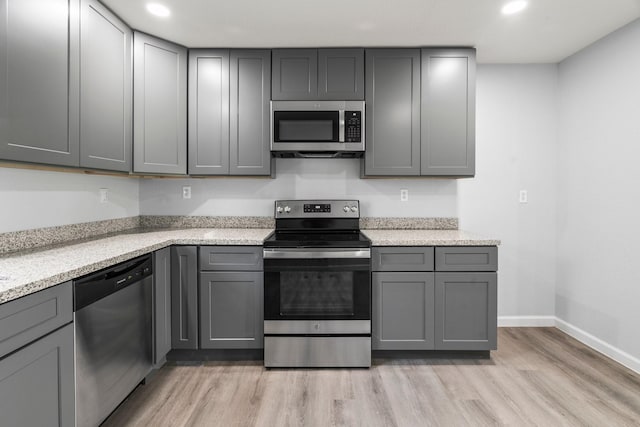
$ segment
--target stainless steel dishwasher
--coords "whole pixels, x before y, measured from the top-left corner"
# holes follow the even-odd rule
[[[146,376],[152,368],[152,315],[151,311],[152,279],[152,256],[146,255],[85,276],[74,281],[75,358],[76,384],[76,422],[78,427],[97,426],[107,418],[110,414]]]

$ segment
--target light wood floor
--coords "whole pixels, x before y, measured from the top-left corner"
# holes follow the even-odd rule
[[[640,376],[592,350],[554,328],[500,328],[498,340],[499,350],[491,353],[491,359],[375,359],[372,369],[300,370],[265,370],[259,362],[209,362],[196,366],[165,366],[144,386],[139,387],[121,407],[105,422],[105,426],[425,426],[433,425],[454,426],[510,425],[515,426],[640,426]]]

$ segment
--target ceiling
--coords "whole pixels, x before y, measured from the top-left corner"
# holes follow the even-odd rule
[[[505,0],[201,0],[100,0],[135,29],[190,47],[318,47],[451,46],[476,46],[479,63],[556,63],[607,34],[640,17],[640,0],[530,0],[527,8],[519,14],[508,16],[502,15],[500,10]],[[167,18],[154,17],[147,12],[145,6],[148,1],[160,3],[169,7],[173,13]]]

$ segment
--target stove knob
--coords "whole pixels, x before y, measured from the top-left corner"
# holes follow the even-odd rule
[[[284,212],[288,214],[289,213],[291,212],[291,208],[289,206],[285,206],[284,208]]]
[[[345,213],[350,211],[349,207],[348,206],[344,206],[343,210]]]
[[[282,206],[278,206],[276,210],[277,210],[277,213],[281,213],[283,212],[283,208]]]
[[[355,212],[354,213],[358,211],[358,207],[356,206],[352,206],[351,208],[351,212]]]

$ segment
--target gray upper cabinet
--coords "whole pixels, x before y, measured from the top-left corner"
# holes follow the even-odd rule
[[[274,49],[272,55],[273,65],[272,100],[364,100],[364,49]]]
[[[318,49],[318,99],[331,100],[364,100],[364,49]]]
[[[422,87],[421,174],[432,176],[474,176],[475,172],[475,80],[476,76],[475,49],[422,49]]]
[[[230,59],[230,130],[229,153],[230,162],[229,171],[231,175],[271,175],[271,164],[269,132],[270,120],[271,76],[271,52],[267,50],[231,50]]]
[[[198,349],[198,285],[197,246],[172,246],[171,251],[171,323],[172,349]]]
[[[134,172],[143,173],[186,174],[187,170],[187,51],[184,47],[138,32],[134,32],[134,159]]]
[[[81,9],[81,37],[80,130],[80,166],[85,167],[127,172],[131,170],[132,144],[132,30],[96,0],[82,0]]]
[[[189,51],[189,116],[188,120],[189,134],[189,173],[193,175],[227,175],[229,171],[229,50],[222,50],[197,49]]]
[[[171,333],[171,251],[169,247],[154,252],[153,257],[153,321],[154,341],[153,350],[153,363],[157,366],[162,364],[171,348],[172,340]]]
[[[79,166],[79,22],[80,0],[47,0],[45,11],[41,0],[5,0],[0,2],[0,159],[68,166]]]
[[[272,52],[272,100],[312,100],[317,99],[318,93],[317,89],[318,85],[317,49],[274,49]]]
[[[420,49],[367,49],[366,54],[366,148],[364,166],[364,175],[420,176]]]

